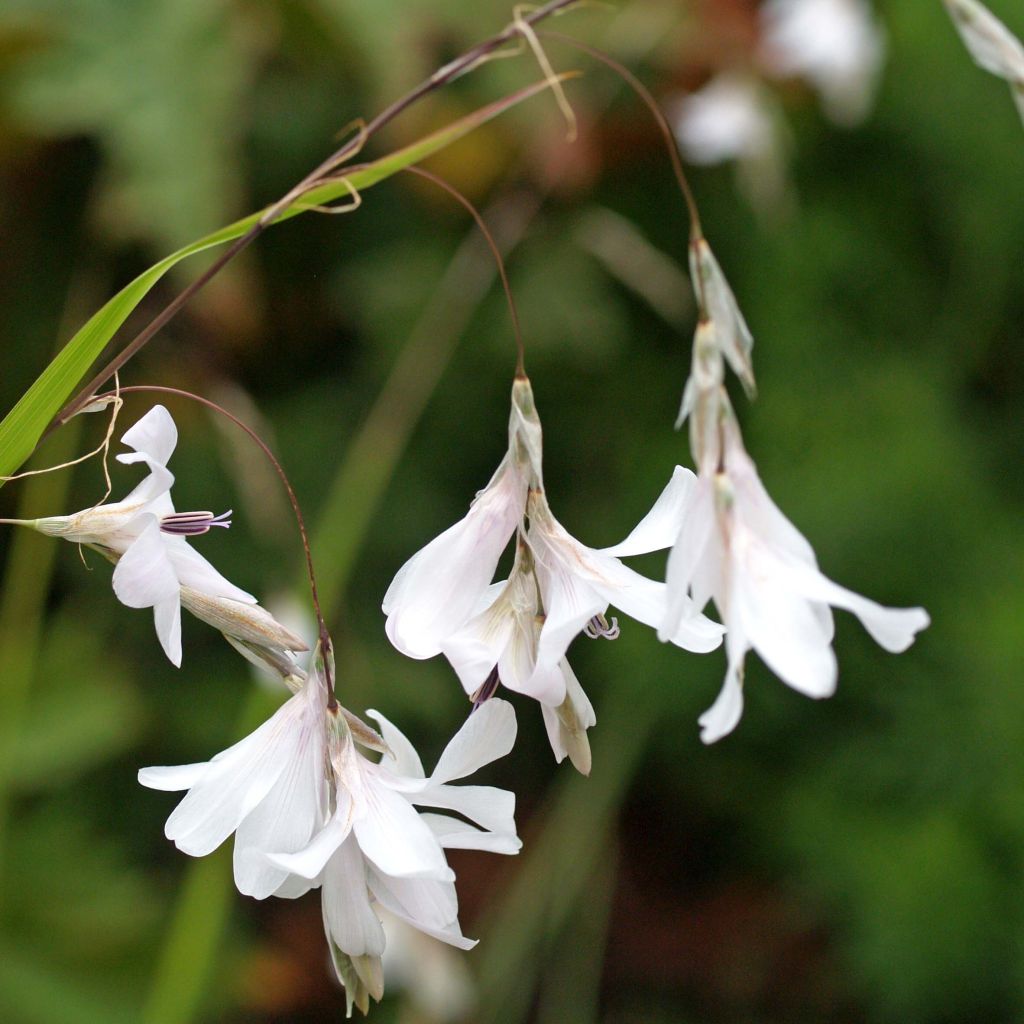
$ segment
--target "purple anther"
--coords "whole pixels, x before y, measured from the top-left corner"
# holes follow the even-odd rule
[[[617,618],[612,617],[610,623],[602,613],[591,618],[583,631],[584,635],[591,639],[603,638],[610,640],[616,639],[620,634],[620,629]]]
[[[178,536],[198,536],[206,533],[213,527],[230,528],[231,522],[232,509],[215,516],[211,511],[200,511],[173,513],[165,516],[161,519],[160,526],[161,531],[168,534]]]
[[[500,680],[497,665],[491,671],[485,680],[472,696],[473,705],[470,713],[476,710],[496,693]]]

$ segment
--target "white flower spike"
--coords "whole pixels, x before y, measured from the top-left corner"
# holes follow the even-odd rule
[[[189,546],[186,537],[205,533],[215,526],[227,527],[226,513],[218,517],[209,512],[176,513],[169,493],[175,478],[166,465],[177,444],[177,430],[168,410],[157,404],[123,435],[122,441],[135,451],[116,456],[124,464],[145,463],[150,472],[123,501],[96,506],[68,516],[47,517],[25,523],[46,534],[99,548],[114,559],[113,587],[118,600],[132,608],[153,607],[157,635],[169,659],[178,667],[182,658],[180,612],[183,587],[209,599],[225,599],[242,605],[256,605],[256,598],[227,581],[205,558]]]
[[[1021,117],[1024,121],[1024,45],[1002,22],[977,0],[945,0],[946,6],[959,33],[971,55],[980,67],[1007,81]]]
[[[671,547],[667,576],[670,598],[668,612],[659,634],[666,640],[689,616],[713,599],[725,622],[728,668],[722,692],[712,708],[700,717],[701,739],[708,744],[731,732],[742,715],[743,662],[746,652],[752,648],[785,683],[810,697],[823,698],[833,694],[837,676],[830,605],[852,611],[882,648],[898,654],[910,646],[916,634],[930,623],[923,608],[889,609],[833,583],[819,571],[811,545],[771,501],[741,441],[733,419],[725,417],[722,470],[696,477],[680,466],[648,516],[615,551],[623,555]]]

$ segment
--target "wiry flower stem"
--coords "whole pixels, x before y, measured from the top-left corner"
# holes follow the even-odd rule
[[[522,34],[522,25],[531,26],[580,2],[580,0],[550,0],[546,4],[507,26],[500,32],[475,46],[439,69],[417,87],[389,105],[278,200],[267,208],[252,228],[233,242],[205,271],[181,292],[58,413],[46,433],[67,420],[92,398],[93,392],[100,387],[136,354],[197,293],[236,256],[254,242],[285,209],[313,188],[329,179],[338,166],[358,153],[368,139],[425,96],[471,70],[504,44]]]
[[[295,492],[282,465],[269,447],[250,426],[220,405],[200,395],[175,387],[156,385],[133,385],[119,388],[120,394],[135,392],[142,393],[163,393],[192,400],[225,417],[247,434],[266,456],[282,483],[294,512],[303,548],[323,659],[328,708],[334,710],[338,705],[334,690],[334,680],[332,674],[332,660],[329,656],[333,649],[331,639],[321,610],[310,544],[303,514]],[[108,395],[98,395],[97,398],[104,398]]]
[[[586,53],[607,66],[624,80],[648,108],[653,116],[664,139],[673,171],[687,206],[690,219],[690,232],[692,241],[701,238],[703,233],[696,201],[685,174],[673,132],[657,102],[643,83],[626,67],[604,52],[562,33],[545,30],[539,34],[547,38],[556,40]]]
[[[482,216],[470,200],[451,184],[439,176],[418,166],[413,165],[404,169],[430,181],[447,192],[461,204],[474,219],[492,252],[506,297],[512,322],[517,351],[516,378],[525,378],[524,348],[518,311],[513,297],[504,261],[498,246]]]

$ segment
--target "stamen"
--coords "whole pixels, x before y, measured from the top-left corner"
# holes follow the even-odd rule
[[[591,618],[583,631],[584,635],[591,639],[597,639],[601,638],[613,640],[620,636],[620,629],[617,618],[612,617],[610,623],[602,613]]]
[[[471,698],[473,705],[470,713],[476,710],[496,693],[500,680],[497,666],[495,666],[484,681]]]
[[[199,511],[175,513],[165,516],[161,519],[160,526],[161,531],[168,534],[178,536],[198,536],[206,533],[213,527],[230,528],[231,522],[232,509],[215,516],[211,511]]]

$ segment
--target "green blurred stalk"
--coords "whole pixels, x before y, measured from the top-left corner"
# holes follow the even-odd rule
[[[46,603],[58,546],[53,540],[29,529],[12,528],[9,554],[0,591],[0,904],[3,900],[3,881],[13,800],[12,773],[30,701],[30,693],[38,661]],[[48,512],[54,514],[65,508],[71,480],[70,471],[61,471],[28,478],[16,486],[23,487],[16,517],[30,519]],[[75,420],[57,434],[45,452],[46,465],[55,465],[72,458],[77,449],[81,432],[80,420]]]

